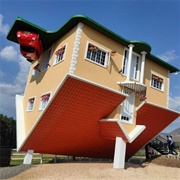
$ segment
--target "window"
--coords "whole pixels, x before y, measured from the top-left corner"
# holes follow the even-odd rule
[[[87,59],[103,66],[107,66],[109,59],[109,52],[98,47],[90,43],[88,43],[88,45],[86,55],[86,59]]]
[[[41,96],[40,108],[38,109],[43,110],[44,110],[48,104],[50,97],[50,93],[46,94],[45,94]]]
[[[65,53],[66,45],[63,46],[55,52],[55,57],[54,64],[56,64],[64,60]]]
[[[131,65],[130,74],[130,78],[137,80],[139,79],[139,71],[140,65],[139,56],[134,53],[132,55]],[[128,57],[128,50],[125,50],[124,55],[124,59],[123,63],[122,72],[124,75],[127,75],[127,71]]]
[[[126,75],[127,73],[127,67],[128,57],[128,53],[127,55],[128,51],[126,50],[125,49],[124,58],[123,64],[122,73]]]
[[[129,98],[128,96],[123,102],[121,106],[121,121],[131,124],[133,123],[134,107],[135,95],[133,94],[129,94]]]
[[[134,74],[132,76],[135,78],[133,79],[138,79],[139,77],[138,78],[139,72],[139,57],[137,55],[135,58]]]
[[[34,106],[35,98],[33,98],[35,97],[31,98],[28,100],[27,111],[32,111]]]
[[[41,72],[40,68],[40,64],[38,63],[35,67],[34,65],[33,72],[33,76],[37,75],[40,71]]]
[[[156,75],[152,74],[151,77],[151,87],[155,88],[162,91],[164,90],[164,82],[163,78],[160,77]]]
[[[45,59],[44,64],[42,70],[46,70],[49,66],[49,62],[51,57],[51,50],[53,49],[50,49],[46,51],[45,55]]]

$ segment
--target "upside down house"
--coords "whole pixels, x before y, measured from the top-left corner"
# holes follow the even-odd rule
[[[76,157],[109,158],[114,159],[113,168],[124,168],[124,163],[140,149],[171,123],[179,117],[180,113],[169,109],[168,104],[170,81],[169,77],[170,73],[178,72],[180,70],[151,54],[151,46],[145,42],[139,41],[132,41],[125,39],[91,19],[82,15],[76,15],[67,21],[61,28],[56,31],[48,31],[21,18],[17,17],[13,25],[8,34],[7,39],[20,44],[20,49],[22,54],[31,64],[24,95],[16,95],[17,133],[17,147],[18,151],[27,151],[32,156],[32,152],[74,156]]]

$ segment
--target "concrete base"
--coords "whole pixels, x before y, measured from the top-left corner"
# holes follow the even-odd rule
[[[33,154],[34,150],[28,150],[24,158],[23,164],[31,164],[32,162]]]
[[[114,159],[113,168],[118,169],[124,169],[125,165],[125,160],[126,146],[126,142],[124,142],[124,140],[120,137],[116,137],[116,142],[115,146]]]

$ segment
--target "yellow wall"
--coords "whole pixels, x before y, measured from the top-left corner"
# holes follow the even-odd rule
[[[166,107],[167,106],[168,96],[167,98],[168,88],[168,70],[157,64],[147,59],[146,58],[145,73],[145,83],[147,87],[147,101],[151,102],[158,105]],[[150,82],[151,74],[152,73],[159,76],[164,79],[164,91],[161,91],[154,88],[150,86]]]
[[[89,27],[84,25],[83,28],[82,36],[80,45],[80,49],[78,58],[78,62],[76,68],[75,75],[76,75],[94,82],[114,89],[119,91],[120,87],[117,83],[122,77],[122,75],[118,72],[121,68],[122,64],[122,58],[124,50],[123,46],[119,44],[99,33],[95,31]],[[88,41],[106,50],[111,52],[111,50],[116,50],[117,52],[115,55],[110,57],[110,61],[108,67],[106,68],[85,59],[85,55],[86,51],[87,41]]]
[[[124,46],[123,46],[119,44],[99,33],[95,31],[89,27],[84,25],[83,28],[82,38],[81,39],[80,50],[78,58],[78,62],[76,68],[75,75],[76,75],[107,87],[120,91],[121,91],[121,87],[116,83],[119,81],[125,81],[126,77],[120,73],[119,72],[119,71],[122,67],[124,50]],[[85,59],[86,52],[87,42],[89,42],[106,50],[110,52],[112,51],[110,50],[116,50],[115,54],[110,56],[110,60],[109,64],[106,68]],[[119,107],[114,110],[110,115],[109,118],[115,118],[119,119],[121,110],[119,105]],[[123,123],[123,124],[127,131],[128,132],[132,131],[135,125],[135,120],[133,124],[129,124]]]
[[[77,66],[76,67],[75,75],[79,76],[110,88],[121,91],[121,87],[117,84],[118,80],[122,82],[126,80],[126,76],[119,73],[119,71],[122,67],[123,59],[123,55],[125,47],[119,44],[99,33],[95,31],[84,24],[83,29],[82,36],[81,40]],[[147,59],[146,58],[145,71],[145,79],[144,83],[146,84],[147,88],[147,100],[153,103],[166,107],[167,103],[167,82],[168,70]],[[111,50],[116,50],[115,56],[111,56],[109,65],[106,68],[85,59],[86,54],[87,43],[88,41],[93,44],[111,52]],[[160,91],[151,87],[150,88],[150,83],[151,71],[156,73],[154,74],[159,75],[165,79],[164,92]],[[132,126],[131,124],[123,123],[123,125],[128,132],[131,132],[136,124],[136,113],[134,113],[134,120]],[[108,118],[119,118],[121,110],[119,106],[111,114]],[[137,107],[141,104],[140,97],[136,95],[135,102],[135,107]],[[161,101],[158,100],[160,97]],[[158,74],[155,72],[160,72]]]
[[[52,49],[52,54],[51,58],[49,62],[50,66],[48,69],[41,72],[37,75],[32,77],[33,67],[39,63],[41,65],[46,55],[42,54],[40,58],[40,59],[32,64],[31,67],[27,85],[24,97],[24,102],[23,100],[25,115],[24,114],[25,124],[25,128],[26,134],[27,134],[34,124],[35,122],[42,112],[42,110],[39,110],[39,107],[42,94],[47,93],[51,93],[51,97],[68,71],[69,71],[70,64],[72,52],[73,47],[74,43],[76,27],[75,27],[62,38],[53,44]],[[60,48],[60,47],[66,43],[65,60],[55,65],[53,65],[54,61],[54,52]],[[35,96],[35,102],[33,111],[26,111],[28,103],[28,99]]]
[[[119,44],[99,33],[87,26],[83,25],[79,48],[75,73],[75,75],[86,79],[102,85],[116,90],[121,91],[121,87],[116,82],[122,82],[126,80],[126,76],[122,75],[119,71],[122,67],[124,50],[125,47]],[[51,98],[57,88],[64,77],[69,71],[73,50],[76,30],[78,26],[76,26],[62,38],[55,42],[53,46],[52,56],[50,62],[50,68],[32,78],[32,73],[33,67],[39,62],[34,62],[31,67],[30,73],[26,90],[25,92],[24,101],[25,118],[26,134],[27,134],[39,116],[43,112],[39,110],[40,98],[43,93],[52,93]],[[166,106],[167,100],[167,86],[168,70],[147,59],[146,58],[145,69],[145,83],[147,87],[147,99],[148,101],[162,106]],[[108,51],[111,52],[111,50],[116,50],[115,54],[110,56],[110,61],[108,67],[103,67],[99,65],[85,59],[87,43],[87,41]],[[151,72],[164,78],[165,81],[164,90],[163,92],[150,87],[150,82]],[[56,65],[53,65],[54,59],[54,52],[58,49],[65,44],[66,44],[65,60]],[[26,112],[27,105],[28,103],[28,99],[35,96],[36,99],[34,109],[32,112]],[[122,123],[128,133],[131,132],[136,124],[136,112],[134,115],[134,120],[133,124]],[[120,113],[121,111],[120,106],[114,110],[108,118],[120,118]],[[135,104],[136,107],[140,105],[139,97],[136,95]],[[42,55],[39,61],[40,65],[44,59],[44,55]]]

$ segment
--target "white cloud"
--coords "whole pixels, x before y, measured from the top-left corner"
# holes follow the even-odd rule
[[[2,34],[7,35],[8,32],[10,28],[8,24],[4,24],[3,22],[3,18],[4,18],[2,14],[0,14],[0,36]]]
[[[4,59],[2,60],[11,61],[16,61],[18,57],[18,53],[13,46],[7,46],[3,48],[0,52],[0,58]]]
[[[15,117],[15,95],[18,94],[23,94],[24,92],[25,87],[27,79],[29,72],[30,64],[19,52],[15,47],[11,46],[6,46],[1,52],[1,56],[0,56],[3,60],[12,61],[16,62],[17,63],[19,67],[19,71],[14,79],[14,81],[10,83],[0,83],[0,95],[1,99],[0,108],[0,112],[8,116],[16,118]],[[0,77],[2,73],[2,77],[4,73],[5,72],[1,72],[0,70]],[[7,53],[10,52],[12,53]]]
[[[174,110],[180,112],[180,96],[175,97],[171,98],[173,97],[169,97],[169,108]]]
[[[169,108],[178,112],[180,112],[180,96],[176,96],[178,97],[169,97]],[[167,128],[163,130],[163,132],[170,133],[174,130],[180,127],[180,117],[178,118],[170,124]]]
[[[7,46],[0,50],[0,58],[3,64],[3,61],[10,62],[8,63],[15,62],[19,67],[19,71],[13,81],[14,82],[8,83],[4,82],[0,82],[0,99],[1,97],[0,106],[0,113],[2,113],[6,115],[15,117],[15,94],[23,94],[24,92],[25,87],[29,70],[30,64],[20,53],[19,49],[19,45],[14,44],[13,46]],[[7,35],[8,32],[10,28],[9,25],[3,22],[3,18],[4,18],[2,14],[0,14],[0,35]],[[1,79],[6,76],[8,79],[8,74],[5,73],[7,72],[1,71],[0,72],[0,77]]]
[[[170,133],[174,130],[180,127],[180,117],[177,118],[177,119],[170,124],[168,124],[170,125],[161,132],[167,133]]]
[[[20,85],[20,86],[24,85],[25,87],[27,79],[29,72],[30,64],[23,56],[19,55],[18,58],[19,56],[18,60],[19,58],[19,64],[20,70],[17,75],[16,78],[15,83]]]
[[[170,51],[166,51],[165,53],[157,55],[159,58],[167,62],[171,62],[179,57],[177,56],[175,51],[173,50],[168,50]]]

